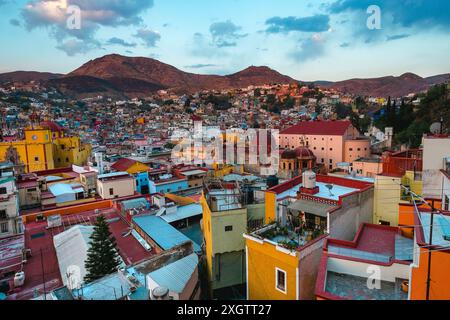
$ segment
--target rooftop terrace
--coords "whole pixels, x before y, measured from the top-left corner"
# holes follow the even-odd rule
[[[401,290],[401,285],[403,280],[399,279],[394,282],[381,281],[380,289],[369,289],[367,285],[367,278],[354,276],[353,275],[343,274],[332,272],[327,272],[326,291],[336,296],[351,300],[407,300],[409,295]]]

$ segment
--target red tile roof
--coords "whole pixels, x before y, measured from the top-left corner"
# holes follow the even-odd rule
[[[115,171],[126,171],[132,166],[138,162],[135,160],[130,159],[126,158],[122,158],[116,162],[111,166]]]
[[[343,121],[315,121],[301,122],[297,124],[280,132],[281,135],[305,135],[340,136],[344,135],[347,130],[351,125],[350,121],[345,120]]]

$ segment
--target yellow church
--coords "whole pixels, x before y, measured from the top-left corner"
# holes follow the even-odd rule
[[[24,130],[24,140],[16,141],[0,142],[0,161],[9,161],[19,165],[20,164],[24,165],[25,172],[31,172],[47,170],[58,168],[68,167],[73,164],[78,165],[85,165],[91,153],[92,148],[90,144],[83,144],[79,136],[65,136],[63,128],[54,122],[46,121],[37,126],[30,127]]]

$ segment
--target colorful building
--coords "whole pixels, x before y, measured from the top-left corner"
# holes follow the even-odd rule
[[[5,176],[3,172],[0,176],[0,239],[3,238],[13,236],[22,233],[22,225],[21,220],[19,214],[19,209],[18,194],[15,182],[15,178],[12,176],[6,175]]]
[[[246,242],[247,288],[247,299],[252,300],[305,300],[314,299],[314,295],[318,267],[320,262],[324,240],[329,236],[344,240],[349,240],[353,239],[361,223],[371,222],[373,209],[373,184],[368,182],[328,176],[317,175],[311,171],[307,171],[300,176],[270,189],[265,192],[265,226],[245,235]]]
[[[117,173],[112,173],[100,175],[97,178],[97,192],[101,198],[105,200],[131,196],[135,195],[136,188],[135,183],[135,178],[126,172],[115,172]]]
[[[374,216],[373,223],[394,226],[398,226],[399,222],[398,218],[399,204],[404,204],[409,203],[412,199],[410,194],[406,192],[405,187],[417,194],[422,196],[422,150],[409,150],[390,154],[387,153],[382,156],[383,172],[375,177],[374,210]]]
[[[333,239],[327,239],[324,244],[323,253],[318,273],[315,292],[317,300],[408,300],[411,269],[413,257],[413,240],[403,236],[401,228],[368,224],[363,224],[352,242]]]
[[[207,270],[210,293],[211,297],[224,298],[228,298],[232,297],[241,298],[246,295],[244,285],[246,281],[245,250],[245,242],[242,236],[251,226],[255,226],[257,221],[262,222],[264,211],[264,204],[254,202],[246,203],[246,198],[236,183],[229,183],[213,182],[206,185],[200,202],[202,206],[203,210],[202,228],[204,237]],[[241,296],[235,296],[237,292]]]
[[[39,126],[25,129],[24,134],[24,140],[18,141],[0,142],[0,161],[5,160],[13,162],[15,164],[24,164],[26,172],[40,171],[69,166],[73,164],[78,165],[85,165],[91,153],[91,146],[88,144],[83,144],[79,137],[74,136],[70,137],[66,136],[62,127],[52,122],[44,122]]]
[[[428,290],[430,300],[450,300],[450,279],[448,275],[448,270],[450,267],[450,212],[442,210],[432,215],[431,205],[438,209],[441,205],[440,200],[426,199],[429,204],[414,204],[402,205],[399,212],[399,219],[404,233],[414,238],[414,257],[412,265],[411,279],[409,287],[411,292],[410,296],[411,300],[426,300]],[[433,232],[432,239],[430,236],[430,228]],[[431,259],[431,267],[429,262]]]
[[[338,164],[344,162],[351,162],[361,158],[370,156],[370,139],[361,136],[357,129],[353,127],[350,121],[309,121],[307,122],[301,122],[281,132],[280,131],[279,142],[280,149],[294,149],[305,146],[313,152],[317,159],[317,163],[322,164],[328,171],[337,168]]]

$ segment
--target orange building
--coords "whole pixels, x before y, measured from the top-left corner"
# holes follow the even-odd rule
[[[414,231],[416,246],[412,271],[410,288],[411,292],[411,300],[426,300],[428,290],[430,300],[450,300],[450,278],[449,274],[450,264],[450,212],[444,212],[440,214],[434,214],[433,221],[431,225],[431,210],[427,208],[415,208],[414,213]],[[430,226],[433,226],[433,234],[430,241]],[[431,268],[429,263],[431,257]]]

